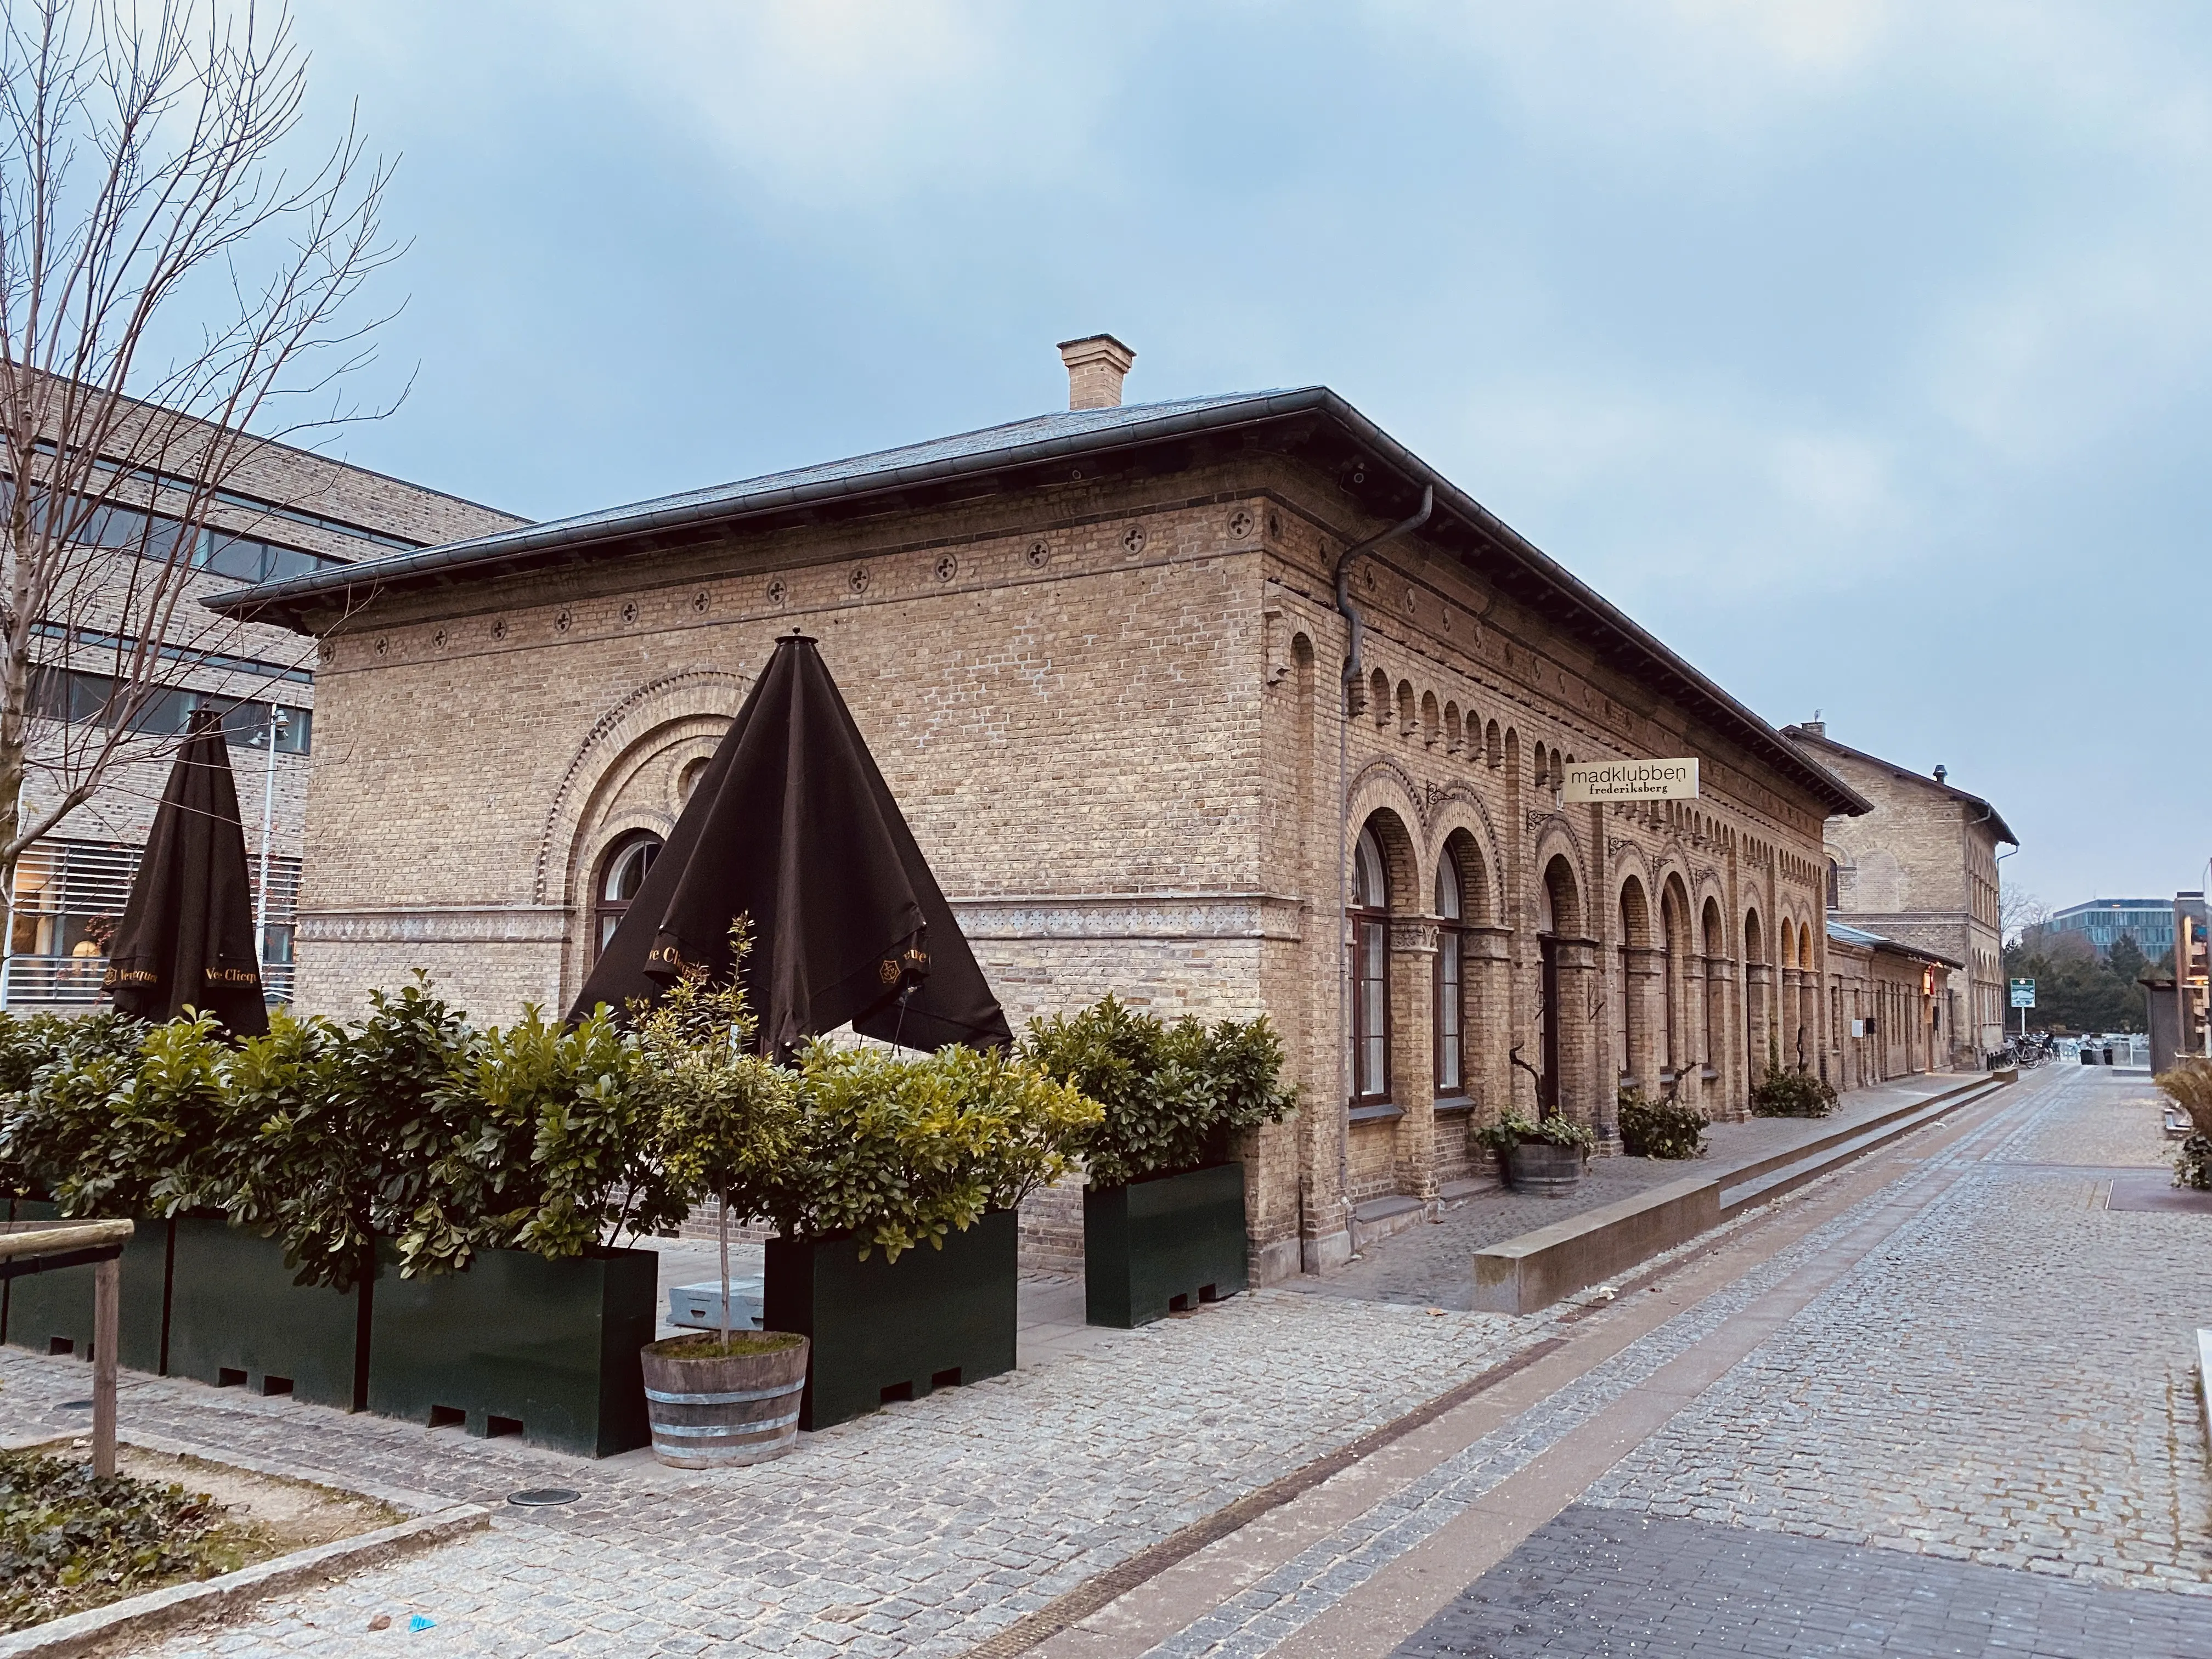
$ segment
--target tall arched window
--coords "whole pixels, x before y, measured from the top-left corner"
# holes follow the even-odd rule
[[[1435,975],[1435,1080],[1438,1095],[1455,1097],[1465,1094],[1463,1046],[1464,976],[1462,877],[1456,854],[1446,848],[1439,861],[1434,901],[1439,925]]]
[[[595,886],[595,952],[605,949],[643,884],[647,873],[663,844],[662,838],[647,831],[636,831],[618,840],[602,859],[599,880]]]
[[[1363,829],[1355,845],[1352,903],[1350,909],[1352,1003],[1350,1069],[1353,1104],[1380,1103],[1389,1095],[1389,896],[1386,865],[1372,829]]]

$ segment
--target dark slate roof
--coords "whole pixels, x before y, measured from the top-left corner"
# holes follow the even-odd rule
[[[693,546],[738,527],[758,529],[906,509],[1066,481],[1089,470],[1146,464],[1167,472],[1256,447],[1283,453],[1328,472],[1379,518],[1402,519],[1431,485],[1437,509],[1420,539],[1466,562],[1506,596],[1532,608],[1619,670],[1735,740],[1836,813],[1864,814],[1871,805],[1840,779],[1324,386],[1048,414],[960,434],[386,557],[216,596],[204,602],[222,614],[313,631],[385,592],[458,585],[544,567]]]
[[[1981,816],[1978,821],[1990,823],[1996,840],[2017,848],[2020,842],[1991,804],[1984,799],[1879,757],[1852,748],[1801,724],[1782,727],[1782,735],[1802,748],[1815,744],[1885,770],[1897,779],[1912,782],[1976,810]]]
[[[1955,969],[1962,969],[1965,964],[1938,953],[1898,941],[1869,931],[1853,927],[1830,918],[1826,924],[1827,936],[1833,941],[1859,947],[1889,951],[1917,959],[1928,961]]]

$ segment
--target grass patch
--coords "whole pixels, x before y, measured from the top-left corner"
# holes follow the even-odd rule
[[[652,1344],[649,1351],[658,1355],[682,1359],[752,1357],[794,1348],[805,1339],[797,1334],[776,1332],[732,1331],[727,1346],[724,1345],[717,1330],[664,1340]]]
[[[169,1584],[211,1577],[275,1553],[262,1528],[237,1522],[212,1497],[174,1483],[157,1484],[130,1476],[95,1477],[87,1463],[33,1452],[0,1452],[0,1630],[15,1631]]]

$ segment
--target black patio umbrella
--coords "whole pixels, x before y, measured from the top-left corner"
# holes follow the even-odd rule
[[[187,736],[173,765],[124,916],[112,944],[104,985],[120,1012],[156,1020],[173,1018],[188,1006],[214,1013],[235,1036],[254,1036],[269,1030],[254,941],[253,907],[236,792],[218,714],[204,708],[189,716]]]
[[[850,1022],[861,1033],[915,1048],[1009,1044],[1012,1030],[811,636],[785,635],[696,786],[679,819],[584,986],[570,1016],[658,997],[689,966],[720,979],[731,971],[728,932],[736,916],[750,917],[753,943],[744,975],[763,1054],[783,1056],[806,1037]]]

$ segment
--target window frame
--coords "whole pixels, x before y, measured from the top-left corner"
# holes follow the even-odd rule
[[[639,829],[624,833],[608,846],[597,862],[592,891],[592,961],[599,960],[635,898],[611,898],[607,891],[621,865],[641,848],[651,848],[637,872],[640,888],[665,844],[666,839],[653,830]]]
[[[1435,896],[1438,920],[1434,981],[1433,1057],[1435,1085],[1440,1098],[1457,1101],[1468,1096],[1465,1018],[1466,964],[1465,876],[1455,852],[1447,846],[1439,860]]]
[[[1346,913],[1349,927],[1349,1105],[1354,1109],[1387,1105],[1391,1103],[1393,1027],[1390,1003],[1389,885],[1388,864],[1371,828],[1363,826],[1355,843],[1352,902]],[[1380,1042],[1379,1063],[1372,1078],[1364,1062],[1374,1043]],[[1375,965],[1378,970],[1370,976],[1363,965]]]

